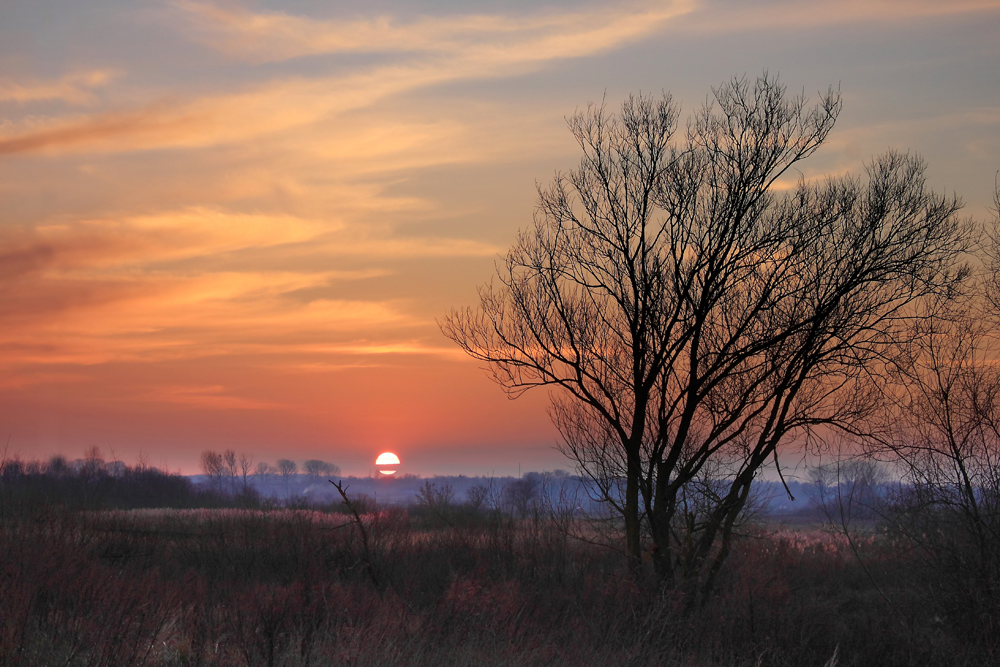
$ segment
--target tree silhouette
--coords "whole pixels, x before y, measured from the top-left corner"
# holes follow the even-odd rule
[[[441,323],[442,332],[474,358],[487,363],[491,376],[513,396],[538,386],[552,391],[552,417],[562,436],[562,448],[624,519],[625,550],[633,572],[639,570],[644,534],[652,541],[655,569],[665,581],[703,581],[707,591],[724,559],[757,473],[784,445],[810,437],[819,426],[847,429],[871,408],[872,384],[920,298],[947,290],[966,275],[955,260],[966,247],[958,200],[928,191],[920,158],[892,152],[871,161],[863,178],[847,176],[791,185],[781,180],[825,141],[841,109],[840,94],[830,89],[813,107],[766,74],[755,80],[736,78],[713,90],[712,99],[692,115],[682,136],[677,136],[678,107],[671,98],[629,97],[616,115],[594,105],[568,119],[569,127],[584,154],[579,167],[539,190],[534,225],[520,234],[491,283],[480,288],[479,308],[451,311]]]

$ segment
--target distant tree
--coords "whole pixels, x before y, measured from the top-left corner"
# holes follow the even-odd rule
[[[622,516],[628,565],[639,576],[644,537],[652,541],[654,569],[665,582],[701,580],[706,592],[726,558],[758,472],[785,447],[811,437],[818,428],[848,429],[873,408],[876,381],[923,297],[948,291],[967,276],[958,259],[968,247],[968,223],[957,216],[961,201],[928,190],[920,158],[894,152],[874,159],[863,178],[844,176],[776,188],[825,141],[841,110],[841,96],[831,89],[812,107],[804,96],[789,96],[776,78],[765,75],[755,81],[738,77],[718,87],[675,138],[679,111],[672,98],[629,97],[616,115],[593,105],[568,120],[583,155],[579,168],[539,190],[534,226],[521,233],[491,283],[481,288],[478,308],[450,312],[441,330],[476,360],[486,363],[494,380],[515,397],[534,387],[548,387],[564,453],[600,488],[604,500]],[[694,516],[685,502],[693,487],[712,490]],[[707,472],[719,473],[724,484],[703,484]]]
[[[839,455],[834,462],[809,469],[809,479],[817,494],[816,499],[820,509],[830,524],[843,531],[853,531],[858,522],[870,522],[878,518],[883,510],[887,484],[889,480],[887,471],[871,458],[855,458]]]
[[[238,458],[234,449],[227,449],[222,454],[224,472],[225,476],[228,480],[229,493],[233,494],[236,490],[236,481],[238,473]]]
[[[481,510],[487,508],[490,495],[490,488],[482,483],[469,488],[466,493],[466,503],[474,510]]]
[[[257,463],[254,473],[258,478],[263,479],[276,472],[276,468],[263,461]]]
[[[503,502],[509,511],[522,519],[528,517],[536,509],[539,498],[540,482],[540,477],[529,473],[522,478],[509,481],[503,488]]]
[[[246,492],[250,487],[248,478],[252,471],[254,456],[251,454],[244,453],[239,456],[238,465],[242,480],[243,491]]]
[[[0,477],[7,480],[12,480],[17,478],[24,474],[25,468],[25,464],[20,458],[20,456],[15,454],[8,457],[6,455],[0,462]]]
[[[899,357],[893,382],[887,386],[888,405],[863,441],[871,458],[892,464],[903,480],[895,494],[878,508],[882,526],[931,565],[925,583],[930,597],[945,603],[941,613],[970,636],[983,636],[995,632],[1000,601],[1000,366],[1000,212],[1000,182],[994,192],[996,218],[986,229],[993,243],[985,249],[990,260],[974,289],[964,296],[952,295],[931,305],[928,316],[914,323],[905,354]]]
[[[451,485],[446,484],[438,485],[430,480],[426,480],[416,493],[416,500],[418,505],[440,511],[451,507],[454,503],[454,491]]]
[[[149,461],[149,457],[147,453],[143,451],[140,451],[137,457],[136,463],[133,467],[134,470],[139,473],[142,473],[149,469],[150,469]]]
[[[87,449],[83,460],[80,472],[81,476],[85,479],[93,479],[106,472],[106,465],[99,447],[95,445]]]
[[[63,477],[71,473],[71,469],[67,460],[64,455],[53,455],[49,460],[46,466],[46,473],[56,477]]]
[[[306,472],[310,477],[317,478],[324,475],[331,476],[336,476],[340,474],[340,467],[334,464],[320,460],[312,459],[304,461],[304,468]]]
[[[286,497],[290,495],[291,483],[292,477],[296,475],[298,470],[297,464],[294,461],[286,459],[279,459],[276,463],[278,472],[282,479],[284,484]]]
[[[280,475],[285,479],[297,474],[298,468],[297,464],[294,461],[286,459],[279,459],[277,462],[277,469]]]
[[[212,450],[204,450],[201,455],[201,468],[209,483],[216,491],[222,491],[222,485],[225,474],[225,463],[221,454]]]

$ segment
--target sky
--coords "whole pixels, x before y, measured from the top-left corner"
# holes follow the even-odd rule
[[[893,147],[924,155],[932,188],[962,195],[968,215],[986,219],[1000,156],[1000,0],[656,1],[563,2],[138,0],[8,0],[0,5],[0,452],[33,460],[60,453],[74,459],[90,447],[130,464],[141,457],[168,471],[196,473],[202,450],[231,448],[263,460],[317,458],[339,464],[346,474],[367,475],[379,451],[392,450],[403,460],[400,473],[488,475],[571,467],[556,450],[544,391],[512,400],[439,332],[437,321],[452,308],[470,305],[519,230],[531,223],[537,187],[580,160],[565,118],[593,101],[614,107],[629,94],[671,92],[687,112],[701,105],[714,87],[738,75],[778,74],[791,91],[812,95],[839,86],[845,107],[825,146],[800,167],[802,178],[859,171],[873,156]]]

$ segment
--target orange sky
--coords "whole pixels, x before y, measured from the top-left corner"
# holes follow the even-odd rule
[[[690,110],[717,84],[735,74],[776,71],[793,90],[841,85],[846,109],[823,151],[806,164],[806,177],[861,169],[863,161],[890,146],[920,151],[928,160],[933,187],[962,193],[969,213],[983,218],[1000,160],[1000,1],[705,2],[696,0],[618,2],[447,2],[64,2],[3,4],[0,14],[0,434],[10,439],[9,454],[41,459],[58,451],[74,458],[93,444],[129,463],[144,453],[152,464],[194,473],[203,448],[233,448],[262,460],[319,458],[339,464],[347,474],[367,474],[378,452],[391,448],[403,458],[402,472],[487,474],[569,467],[552,448],[556,440],[542,393],[512,402],[441,335],[434,321],[451,307],[474,303],[476,286],[490,279],[494,262],[531,218],[536,185],[578,159],[563,117],[604,95],[612,106],[630,92],[669,90]]]

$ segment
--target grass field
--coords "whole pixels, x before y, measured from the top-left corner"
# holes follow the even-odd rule
[[[494,512],[462,513],[450,522],[399,507],[376,508],[360,517],[370,539],[366,550],[356,523],[340,511],[203,509],[5,512],[0,529],[0,598],[3,602],[0,659],[2,665],[809,665],[990,665],[997,639],[972,636],[943,614],[925,588],[918,563],[876,535],[853,546],[863,551],[861,562],[845,541],[817,526],[761,526],[740,541],[714,597],[700,607],[688,610],[679,595],[626,575],[619,552],[568,537],[565,525],[540,515],[519,520]]]

